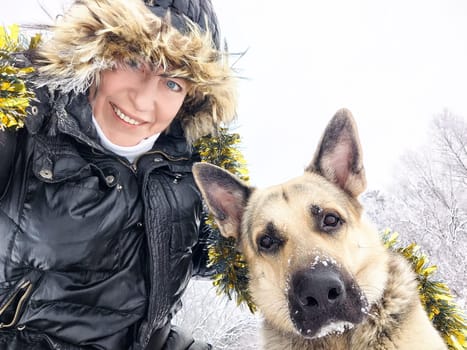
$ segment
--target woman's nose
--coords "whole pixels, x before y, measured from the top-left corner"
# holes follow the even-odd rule
[[[156,75],[152,75],[143,81],[140,85],[135,88],[134,99],[135,108],[139,111],[151,111],[155,108],[157,97],[157,92],[158,80],[161,78]]]

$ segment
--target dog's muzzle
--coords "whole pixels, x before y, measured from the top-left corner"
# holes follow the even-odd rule
[[[340,333],[362,321],[368,313],[368,301],[349,274],[331,263],[315,264],[310,268],[297,271],[291,277],[291,283],[288,293],[290,317],[298,332],[306,338],[317,338],[333,333]]]

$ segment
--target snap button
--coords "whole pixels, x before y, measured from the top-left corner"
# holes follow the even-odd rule
[[[162,159],[158,157],[156,157],[155,159],[154,157],[154,162],[156,162],[157,163],[162,161]]]
[[[120,191],[123,189],[123,186],[119,184],[119,185],[116,186],[116,188],[119,192]]]
[[[173,181],[174,184],[178,184],[180,180],[182,177],[183,176],[179,173],[175,173],[174,175],[175,179]]]
[[[49,179],[49,180],[53,178],[53,174],[51,170],[47,169],[41,169],[39,172],[40,176],[45,179]]]
[[[115,177],[112,175],[107,175],[105,179],[108,185],[110,185],[115,181]]]
[[[31,112],[33,115],[37,115],[38,113],[38,107],[36,106],[32,106],[31,108]]]
[[[26,327],[25,325],[20,325],[18,326],[17,327],[18,332],[19,331],[23,331]]]

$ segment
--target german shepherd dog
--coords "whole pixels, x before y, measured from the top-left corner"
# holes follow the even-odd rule
[[[418,294],[416,276],[405,258],[385,248],[376,229],[365,221],[362,207],[357,198],[367,187],[359,138],[354,119],[348,110],[343,109],[337,112],[326,128],[312,161],[306,168],[303,175],[284,183],[264,189],[250,187],[223,169],[206,163],[197,163],[194,167],[195,178],[205,200],[219,227],[221,234],[227,237],[235,237],[249,267],[249,287],[253,300],[263,315],[263,348],[269,350],[332,350],[403,349],[409,350],[448,349],[440,335],[433,326],[423,308]]]

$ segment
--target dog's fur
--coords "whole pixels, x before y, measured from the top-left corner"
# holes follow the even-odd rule
[[[429,320],[418,295],[416,277],[406,259],[386,249],[382,243],[376,229],[366,222],[362,213],[363,209],[357,198],[366,188],[366,182],[359,139],[353,118],[348,110],[339,110],[327,127],[313,159],[302,176],[266,189],[257,189],[248,186],[224,170],[209,164],[199,163],[194,166],[195,178],[223,236],[235,237],[249,267],[249,287],[254,301],[264,316],[263,333],[263,348],[269,350],[408,349],[448,349]]]

